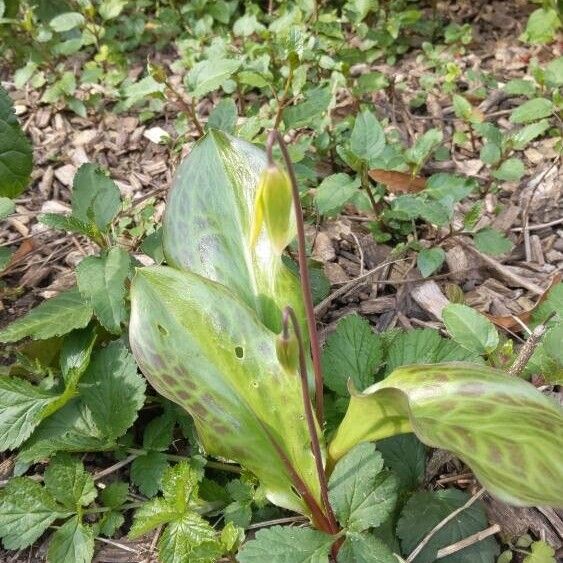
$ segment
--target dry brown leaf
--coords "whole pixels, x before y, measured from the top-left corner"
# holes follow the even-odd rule
[[[393,171],[389,171],[381,169],[373,169],[368,172],[371,178],[376,181],[385,185],[390,193],[415,193],[424,189],[426,185],[426,179],[420,176],[413,176],[408,173]]]
[[[35,244],[34,239],[30,238],[24,240],[18,248],[13,254],[3,270],[0,273],[4,273],[6,272],[18,263],[35,249]]]
[[[554,286],[561,281],[562,275],[560,274],[555,275],[550,284],[543,294],[536,303],[532,309],[514,315],[508,316],[491,315],[487,314],[486,315],[494,324],[504,329],[516,332],[523,330],[523,326],[515,319],[519,319],[522,323],[527,324],[530,320],[533,313],[540,304],[548,297],[549,293]]]

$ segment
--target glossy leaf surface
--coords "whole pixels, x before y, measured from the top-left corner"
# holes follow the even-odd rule
[[[563,409],[526,382],[490,368],[461,363],[411,366],[398,369],[383,381],[367,389],[361,394],[353,393],[348,411],[329,448],[331,463],[339,459],[357,443],[381,439],[396,434],[413,431],[426,445],[451,451],[468,465],[486,488],[501,500],[517,505],[562,505],[563,499]]]
[[[300,289],[297,277],[284,266],[279,253],[274,247],[263,229],[255,248],[251,248],[251,230],[260,175],[266,166],[266,154],[254,145],[232,137],[220,131],[211,130],[194,147],[189,155],[178,168],[168,202],[164,221],[163,240],[164,253],[170,266],[191,271],[229,287],[239,298],[256,311],[264,324],[274,330],[280,331],[281,309],[290,304],[296,311],[300,320],[304,318]]]
[[[273,503],[307,514],[303,501],[293,492],[288,462],[318,502],[318,483],[310,448],[298,374],[286,372],[278,361],[276,353],[276,336],[260,322],[253,311],[237,299],[229,289],[195,274],[161,266],[139,269],[132,283],[130,337],[131,346],[138,364],[155,389],[161,394],[185,408],[193,417],[201,440],[209,453],[238,461],[259,477]]]

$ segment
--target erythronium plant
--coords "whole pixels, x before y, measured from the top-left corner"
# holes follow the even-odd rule
[[[273,503],[308,516],[314,527],[339,539],[340,528],[353,529],[348,513],[330,506],[338,503],[337,477],[362,456],[376,454],[365,443],[406,432],[414,432],[424,444],[450,450],[467,463],[490,493],[516,505],[561,505],[563,498],[563,434],[557,431],[563,423],[562,409],[528,383],[487,367],[457,363],[403,367],[360,394],[351,388],[351,401],[346,415],[328,447],[323,432],[322,373],[306,260],[303,223],[296,178],[282,137],[275,131],[269,137],[267,154],[253,145],[213,129],[197,143],[177,172],[166,211],[163,240],[167,265],[138,268],[131,287],[130,343],[140,368],[158,392],[185,408],[193,416],[199,436],[209,454],[237,461],[257,476]],[[301,283],[282,262],[282,251],[297,229]],[[284,171],[272,160],[272,145],[279,143],[286,167]],[[314,410],[311,403],[306,370],[311,363],[314,371]]]

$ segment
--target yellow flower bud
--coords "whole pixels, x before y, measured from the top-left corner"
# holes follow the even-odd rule
[[[270,241],[280,255],[284,249],[294,237],[294,222],[292,214],[292,192],[290,180],[286,172],[275,165],[266,167],[260,178],[256,196],[254,212],[250,235],[250,244],[254,249],[264,223]]]

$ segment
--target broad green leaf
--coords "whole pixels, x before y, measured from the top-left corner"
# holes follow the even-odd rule
[[[34,462],[48,457],[58,451],[78,452],[101,451],[115,447],[115,442],[105,436],[96,425],[88,408],[77,398],[68,402],[65,406],[43,421],[31,437],[20,450],[18,459],[24,462]]]
[[[101,168],[93,164],[86,163],[79,168],[74,177],[71,202],[73,216],[84,223],[94,223],[101,231],[105,231],[118,212],[121,206],[121,201],[119,189],[115,183],[107,176]]]
[[[207,127],[223,131],[229,134],[233,134],[234,133],[237,120],[237,107],[233,100],[229,98],[225,98],[219,102],[210,114],[207,123]]]
[[[546,44],[553,40],[557,31],[561,26],[561,20],[556,10],[549,7],[544,7],[536,10],[530,15],[524,32],[520,37],[520,39],[532,44]]]
[[[426,447],[412,434],[402,434],[384,439],[377,442],[377,449],[382,453],[385,466],[392,470],[399,480],[401,490],[414,490],[420,486],[423,481],[425,472],[427,451]]]
[[[489,255],[496,256],[509,252],[514,246],[511,240],[502,233],[492,228],[487,227],[477,232],[474,236],[474,242],[477,249]]]
[[[361,532],[371,527],[376,527],[386,520],[394,508],[397,498],[397,478],[387,471],[383,471],[383,459],[380,452],[376,451],[374,444],[366,443],[361,443],[348,452],[337,464],[330,477],[329,484],[329,500],[341,525],[354,532]]]
[[[359,533],[347,532],[345,540],[340,549],[338,554],[337,563],[398,563],[398,560],[390,549],[383,541],[368,533]]]
[[[68,454],[64,453],[58,453],[51,461],[44,474],[44,480],[46,488],[53,496],[58,501],[66,508],[74,510],[79,506],[86,506],[92,502],[97,496],[97,492],[92,478],[90,474],[86,472],[82,463]]]
[[[477,184],[472,178],[446,173],[435,173],[427,179],[424,194],[429,195],[433,199],[442,202],[446,205],[461,201],[475,190]]]
[[[25,380],[15,377],[0,377],[0,452],[9,449],[14,449],[27,439],[45,416],[46,409],[57,400],[58,395],[41,389]]]
[[[552,431],[563,423],[563,409],[528,383],[491,368],[459,363],[413,366],[398,369],[381,382],[352,397],[345,417],[330,445],[329,452],[331,465],[358,443],[376,440],[406,432],[414,432],[425,445],[451,451],[471,468],[475,475],[490,492],[505,502],[523,506],[548,505],[559,506],[563,497],[563,434]]]
[[[129,109],[137,103],[140,102],[145,102],[151,98],[162,98],[165,88],[165,84],[156,81],[153,77],[149,75],[134,83],[130,83],[123,88],[122,94],[125,99],[124,104],[125,109]]]
[[[141,536],[163,524],[167,524],[179,516],[174,507],[170,506],[162,497],[158,497],[145,502],[135,513],[133,523],[129,532],[129,537],[133,539],[137,538]]]
[[[84,303],[77,288],[73,288],[43,302],[24,316],[10,324],[0,332],[0,342],[14,342],[29,337],[42,340],[66,334],[75,329],[82,328],[88,324],[92,316],[92,309],[89,304]]]
[[[4,219],[8,216],[15,211],[15,205],[12,200],[6,197],[0,197],[0,221]]]
[[[437,331],[429,329],[415,329],[400,333],[394,337],[388,348],[386,356],[386,373],[390,373],[399,367],[419,363],[424,364],[457,361],[470,361],[476,363],[482,363],[480,356],[474,352],[469,351],[450,339],[442,338]]]
[[[168,461],[165,453],[154,451],[150,451],[145,454],[138,457],[132,462],[130,470],[130,475],[132,483],[136,485],[141,493],[150,498],[156,495],[161,485],[162,477],[166,468],[168,467]]]
[[[512,157],[502,163],[498,169],[493,172],[493,175],[496,179],[505,181],[518,182],[525,173],[525,167],[521,159]]]
[[[482,147],[480,151],[480,158],[485,164],[492,165],[496,164],[500,160],[502,155],[500,146],[495,143],[491,142],[486,142]]]
[[[563,56],[560,56],[549,63],[545,69],[546,81],[554,85],[559,86],[563,85]]]
[[[550,99],[542,98],[534,98],[524,103],[512,111],[510,118],[511,123],[529,123],[533,121],[545,118],[550,116],[554,110],[553,104]]]
[[[427,277],[437,271],[442,265],[445,259],[445,253],[443,249],[439,247],[428,249],[424,249],[419,252],[417,256],[417,266],[423,277]]]
[[[331,102],[332,96],[330,87],[318,87],[308,92],[306,100],[296,105],[286,108],[283,113],[283,119],[284,123],[287,128],[297,128],[305,126],[310,126],[311,121],[323,114],[328,108]]]
[[[11,99],[5,90],[0,86],[0,197],[14,198],[24,190],[28,182],[32,167],[32,148],[27,138],[22,131],[14,113]]]
[[[104,20],[108,20],[113,19],[119,16],[128,2],[128,0],[102,0],[98,10],[100,15]]]
[[[0,494],[0,537],[2,538],[4,547],[11,550],[22,549],[34,543],[47,529],[57,519],[69,516],[69,512],[60,507],[49,493],[38,483],[27,477],[16,477],[11,479]]]
[[[76,272],[78,287],[85,300],[90,303],[98,320],[108,331],[114,334],[121,334],[121,324],[128,318],[124,300],[126,291],[125,286],[125,281],[129,273],[130,261],[129,255],[123,248],[115,247],[101,256],[87,256],[77,265]]]
[[[138,374],[134,359],[121,341],[115,341],[95,353],[80,382],[80,396],[90,411],[93,419],[98,428],[109,438],[115,439],[123,435],[137,418],[137,414],[144,402],[145,383],[142,377]]]
[[[342,173],[337,173],[324,178],[316,191],[315,198],[315,202],[319,212],[324,215],[334,215],[341,211],[342,207],[346,203],[357,193],[360,186],[360,178],[351,178],[348,174]]]
[[[67,12],[58,15],[52,19],[49,23],[50,27],[55,31],[60,33],[69,31],[73,29],[82,25],[85,21],[84,17],[81,13],[77,12]]]
[[[168,264],[174,268],[185,269],[218,282],[229,288],[244,302],[256,311],[264,324],[277,331],[281,330],[281,310],[288,305],[292,305],[300,319],[305,319],[298,279],[284,265],[265,232],[260,237],[254,250],[250,246],[251,223],[255,208],[255,199],[259,176],[266,164],[265,153],[251,144],[234,138],[218,131],[211,131],[195,145],[190,154],[179,166],[168,201],[164,222],[163,245]],[[302,331],[306,334],[305,321]]]
[[[470,307],[462,304],[454,304],[446,305],[442,312],[442,318],[448,332],[457,343],[471,352],[481,355],[490,353],[498,347],[499,339],[498,332],[490,320]]]
[[[465,493],[456,489],[418,492],[411,497],[403,508],[397,527],[397,533],[401,540],[402,549],[405,554],[411,553],[428,533],[439,523],[452,512],[462,506],[469,500],[469,496]],[[440,548],[450,545],[486,528],[488,524],[487,516],[482,503],[477,501],[458,515],[434,535],[418,556],[414,559],[414,563],[433,563]],[[494,539],[489,537],[445,558],[444,561],[451,563],[494,563],[499,551],[498,547]]]
[[[363,160],[367,161],[380,155],[385,145],[385,134],[379,122],[373,114],[369,110],[365,110],[357,115],[350,139],[350,147],[354,154]]]
[[[113,481],[100,491],[100,498],[104,505],[116,509],[120,507],[126,502],[129,491],[129,487],[126,482],[118,481]]]
[[[182,406],[193,416],[198,433],[208,453],[240,462],[261,480],[272,502],[299,512],[307,512],[301,500],[294,492],[286,463],[291,465],[317,500],[319,492],[304,414],[299,377],[286,371],[278,361],[275,349],[276,336],[259,321],[254,312],[240,302],[226,287],[191,273],[160,266],[139,269],[132,283],[131,298],[130,344],[138,364],[154,388],[161,394]]]
[[[54,533],[50,541],[47,556],[48,563],[91,563],[94,553],[94,539],[95,535],[93,527],[82,523],[79,517],[75,516],[69,520],[58,529]]]
[[[241,563],[263,563],[267,561],[274,563],[328,563],[328,557],[333,541],[332,537],[322,532],[307,528],[274,526],[257,532],[254,540],[245,543],[237,555],[237,560]]]
[[[215,60],[206,60],[196,63],[188,73],[186,79],[186,83],[190,95],[197,98],[201,97],[218,88],[226,81],[237,71],[241,64],[241,60],[227,59],[217,59]]]
[[[326,386],[341,396],[348,397],[347,383],[350,378],[356,388],[362,390],[374,382],[374,375],[382,361],[382,346],[379,338],[372,329],[366,319],[354,314],[347,316],[339,321],[337,328],[327,339],[322,358],[323,369]]]

